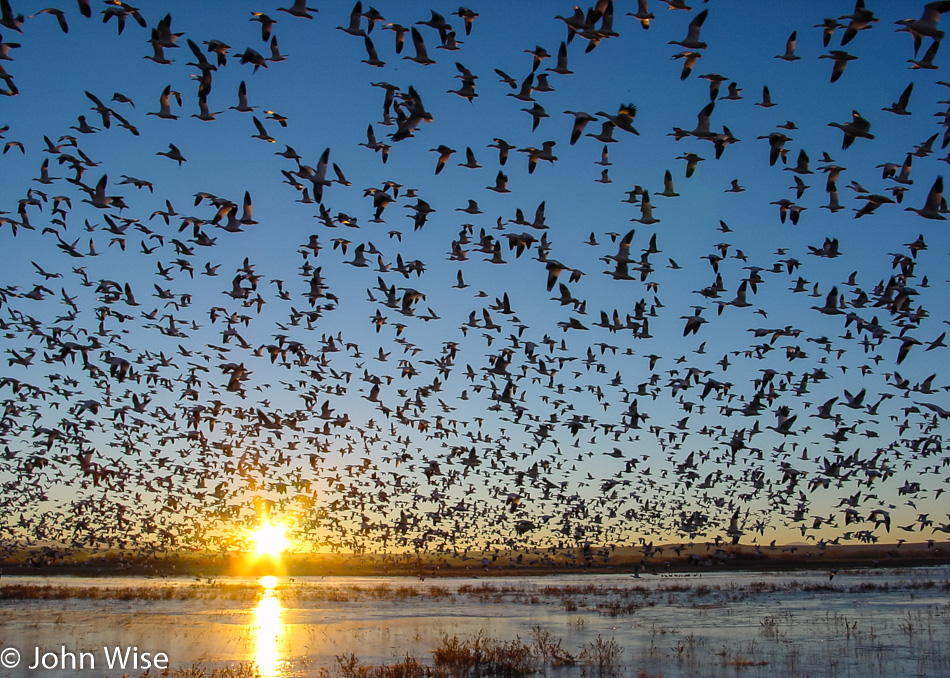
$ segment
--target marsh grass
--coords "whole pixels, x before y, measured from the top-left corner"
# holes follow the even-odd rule
[[[775,615],[767,615],[759,622],[761,635],[767,638],[774,639],[778,639],[783,637],[787,634],[780,628],[780,623],[779,618]]]
[[[155,673],[147,671],[139,676],[139,678],[260,678],[260,674],[254,662],[242,662],[233,666],[227,667],[208,668],[198,665],[175,669],[168,669]]]
[[[605,639],[600,634],[581,651],[579,657],[586,664],[589,671],[583,671],[582,675],[590,674],[603,678],[619,676],[623,674],[623,664],[622,659],[623,649],[614,638]]]
[[[513,640],[503,640],[491,637],[482,632],[466,637],[443,634],[431,652],[432,664],[410,654],[392,663],[377,665],[364,663],[353,653],[336,656],[333,666],[318,669],[317,678],[521,678],[555,668],[580,666],[581,676],[592,676],[598,678],[617,678],[624,674],[623,650],[615,639],[598,636],[577,652],[565,650],[562,640],[537,623],[531,630],[531,645],[517,637]]]
[[[450,678],[445,673],[426,665],[414,656],[407,654],[405,658],[391,664],[383,665],[370,665],[361,663],[354,654],[336,656],[337,669],[341,678]],[[318,678],[330,678],[331,673],[325,668],[318,672]]]
[[[456,635],[450,636],[443,634],[438,645],[432,652],[435,667],[446,670],[450,675],[466,677],[479,676],[497,676],[503,678],[515,678],[538,672],[539,666],[536,654],[531,647],[517,638],[508,642],[491,638],[480,632],[469,638],[461,639]]]
[[[29,584],[11,584],[0,586],[0,600],[65,600],[70,599],[93,600],[120,600],[124,601],[139,600],[147,601],[208,599],[253,600],[258,597],[261,589],[259,585],[242,584],[182,585],[127,587],[111,586],[68,586]]]
[[[535,624],[532,628],[532,635],[534,643],[534,651],[541,661],[554,667],[574,665],[579,660],[576,656],[563,648],[561,639],[556,637],[549,631],[539,624]]]

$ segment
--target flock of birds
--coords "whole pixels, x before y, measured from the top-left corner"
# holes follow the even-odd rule
[[[357,1],[348,16],[337,3],[314,8],[301,1],[238,18],[232,36],[188,18],[186,6],[161,16],[118,0],[20,14],[17,0],[0,0],[0,93],[12,98],[0,113],[4,183],[0,234],[8,259],[0,292],[0,326],[6,363],[0,381],[0,546],[9,554],[28,548],[37,564],[83,549],[120,548],[132,553],[226,548],[241,525],[288,518],[299,543],[356,551],[413,549],[482,557],[486,550],[527,549],[540,561],[578,544],[610,546],[704,539],[774,542],[776,534],[827,543],[925,540],[950,531],[944,493],[950,454],[942,447],[950,405],[941,365],[946,356],[946,205],[938,156],[950,143],[950,107],[919,95],[950,83],[935,80],[946,0],[917,6],[916,17],[887,21],[861,0],[849,12],[788,27],[787,40],[765,45],[775,74],[829,58],[831,75],[795,101],[773,101],[776,86],[739,82],[701,68],[722,46],[703,42],[712,24],[732,22],[730,2],[691,8],[682,0],[603,0],[557,17],[531,16],[517,34],[548,21],[563,36],[559,44],[512,46],[491,36],[478,10],[435,11],[404,2],[382,11]],[[69,125],[30,138],[18,101],[38,95],[17,68],[57,31],[67,40],[118,41],[152,63],[131,66],[151,100],[128,96],[129,79],[94,88],[85,82],[59,81]],[[681,36],[640,68],[677,64],[666,92],[642,92],[618,75],[612,92],[581,96],[563,113],[550,103],[590,61],[646,40],[666,27]],[[825,123],[841,131],[841,147],[818,148],[789,116],[847,82],[870,37],[887,33],[897,58],[880,82],[900,81],[899,96],[867,82],[851,115]],[[333,58],[359,62],[363,80],[338,83],[379,102],[372,112],[347,104],[350,94],[322,90],[323,69],[308,82],[278,80],[307,43],[331,38],[353,45]],[[339,129],[324,129],[265,100],[283,87],[336,113]],[[853,164],[893,118],[914,144],[876,166]],[[246,161],[218,161],[201,146],[225,123],[247,132],[230,142]],[[196,162],[230,177],[230,194],[173,178]],[[466,50],[481,42],[498,62],[491,72],[465,66]],[[744,186],[767,176],[793,183],[780,195],[754,194]],[[712,165],[738,171],[712,194],[703,180]],[[645,157],[638,144],[682,144],[682,155]],[[444,113],[462,101],[481,122],[469,127]],[[729,200],[746,201],[742,223],[714,212]],[[703,217],[679,224],[677,206],[693,203]],[[728,164],[745,147],[757,162]],[[148,159],[120,149],[142,142]],[[135,162],[157,173],[134,177]],[[760,113],[780,122],[757,128]]]

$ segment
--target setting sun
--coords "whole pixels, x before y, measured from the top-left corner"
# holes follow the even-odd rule
[[[288,548],[289,542],[285,534],[287,528],[283,525],[279,524],[264,523],[251,534],[253,540],[255,553],[259,557],[266,557],[275,558],[279,557],[282,552]]]

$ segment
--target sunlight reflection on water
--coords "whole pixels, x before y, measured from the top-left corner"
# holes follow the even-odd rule
[[[281,678],[283,662],[280,651],[281,638],[283,634],[282,611],[279,595],[275,588],[269,587],[263,591],[262,597],[254,611],[254,622],[251,630],[256,640],[255,649],[255,659],[261,678]]]

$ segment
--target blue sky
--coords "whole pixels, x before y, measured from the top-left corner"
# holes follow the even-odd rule
[[[613,2],[615,32],[590,51],[581,35],[567,45],[570,75],[551,73],[554,55],[537,68],[554,90],[531,93],[547,114],[536,128],[495,68],[521,82],[530,74],[536,45],[556,56],[572,7],[543,2],[480,6],[470,36],[451,5],[433,7],[454,26],[461,49],[441,50],[428,4],[379,2],[382,21],[369,33],[385,67],[367,66],[363,38],[346,34],[350,7],[322,2],[310,21],[259,3],[169,3],[141,8],[148,27],[83,18],[66,2],[67,34],[34,2],[13,2],[23,35],[3,26],[2,41],[21,43],[2,64],[20,93],[0,101],[4,142],[17,141],[1,157],[0,206],[11,220],[30,189],[42,205],[26,207],[32,230],[3,225],[5,390],[4,525],[15,538],[116,545],[131,528],[164,545],[199,544],[267,511],[290,521],[304,544],[439,547],[698,539],[724,535],[736,511],[744,540],[855,539],[860,531],[884,541],[927,539],[943,521],[943,422],[929,405],[948,410],[940,337],[946,328],[946,229],[903,208],[922,207],[944,166],[941,69],[911,69],[913,42],[894,22],[922,14],[922,3],[872,3],[875,21],[842,48],[843,28],[823,47],[821,21],[853,12],[851,3],[695,3],[692,11],[669,11],[658,2],[648,31],[629,15],[636,3]],[[322,204],[333,218],[348,214],[358,225],[328,227],[282,172],[302,172],[295,161],[275,155],[287,144],[315,169],[325,148],[351,185],[327,185]],[[81,179],[91,189],[107,175],[106,195],[121,195],[127,209],[97,209],[44,144],[70,134],[93,162]],[[398,142],[383,122],[384,82],[417,93],[432,119]],[[201,122],[189,40],[229,43],[228,63],[214,71],[208,105],[218,119]],[[914,159],[904,200],[855,219],[866,195],[893,196],[880,164],[897,163],[935,133],[933,152]],[[691,131],[711,97],[707,73],[725,77],[709,125],[736,137],[718,160],[708,139],[672,137],[673,127]],[[203,191],[240,205],[247,190],[256,222],[230,233],[212,222],[218,209],[193,197]],[[631,260],[657,239],[647,280],[614,280],[619,240],[633,227]],[[285,59],[254,71],[233,57],[248,48],[270,55],[252,11],[268,14]],[[909,306],[874,304],[919,235],[927,245],[889,297],[909,288]],[[513,150],[504,167],[490,144],[498,137],[521,149],[553,141],[556,159],[528,172],[526,153]],[[684,80],[679,52],[690,22],[705,10],[702,57]],[[649,315],[649,337],[597,327],[601,312],[633,317],[641,299]],[[397,56],[388,22],[417,27],[435,64],[414,64],[411,39]],[[628,103],[636,106],[636,135],[614,129],[615,144],[586,137]],[[172,64],[153,64],[148,38],[167,12],[179,46],[163,51]],[[311,273],[301,265],[319,266],[331,296],[307,330]],[[572,304],[545,288],[550,259],[584,274],[566,285]],[[832,122],[849,123],[855,110],[869,122],[874,139],[858,139],[846,151]],[[135,125],[140,134],[102,125],[87,90]],[[375,224],[372,194],[389,180],[404,187]],[[842,168],[836,185],[843,210],[830,212],[823,152]],[[819,312],[833,287],[850,303],[864,292],[870,301],[831,316]],[[641,205],[624,202],[636,185],[648,191],[658,223],[637,223]],[[182,94],[171,121],[153,116],[166,85]],[[459,87],[457,62],[478,76],[472,102],[448,91]],[[788,161],[769,166],[768,134],[788,135]],[[806,191],[797,198],[792,170],[801,150],[811,159]],[[730,303],[755,267],[763,280],[744,308]],[[584,111],[596,117],[575,145],[569,143],[573,117],[563,111]],[[841,49],[857,57],[834,84],[829,51]],[[481,229],[502,244],[503,265],[477,249]],[[419,198],[436,210],[417,231],[406,208]],[[388,162],[364,146],[368,124],[391,149]],[[510,223],[519,208],[530,222],[543,201],[546,230]],[[804,207],[798,225],[779,219],[780,199]],[[466,224],[470,225],[467,261],[448,257]],[[912,82],[908,116],[884,112]],[[395,273],[397,257],[424,262],[423,275]],[[519,259],[508,244],[522,232],[536,240]],[[694,306],[703,306],[698,333],[682,335]],[[109,372],[116,356],[135,366],[129,379]],[[87,347],[88,363],[68,357],[63,341]],[[261,308],[228,295],[234,284],[249,289]],[[456,150],[441,173],[434,173],[440,144]],[[118,184],[124,175],[153,182],[154,192]],[[108,219],[134,219],[124,236],[108,232]],[[798,61],[777,59],[796,30]],[[188,159],[181,165],[157,154],[171,143]],[[243,80],[253,112],[233,111]],[[897,365],[901,335],[921,342]],[[387,307],[378,279],[396,288],[396,308]],[[267,346],[300,346],[272,364]],[[228,387],[236,365],[247,371],[242,390]],[[839,423],[815,416],[831,397]],[[718,277],[708,256],[719,255],[720,297],[708,296]],[[313,235],[323,249],[314,257],[299,253]],[[841,257],[813,255],[835,238]],[[65,216],[52,213],[59,194],[72,200]],[[490,309],[507,292],[513,316]],[[669,169],[678,197],[660,196]],[[649,419],[629,428],[632,402]],[[687,153],[705,158],[686,179]],[[741,87],[741,100],[723,100],[731,81]],[[506,173],[509,194],[486,190]],[[348,265],[363,244],[369,267]],[[158,215],[168,200],[176,212],[167,226]],[[80,114],[99,131],[74,133]],[[459,167],[470,146],[480,168]],[[51,185],[35,181],[48,157]],[[275,142],[256,139],[255,116]],[[199,244],[191,218],[214,244]],[[546,261],[537,261],[542,235],[549,244]],[[68,432],[47,447],[48,429]],[[776,106],[760,108],[765,85]],[[845,391],[866,397],[846,408]],[[56,245],[76,241],[77,258]],[[475,199],[481,214],[459,211]],[[484,329],[485,310],[500,329]],[[318,417],[328,401],[335,419]],[[606,144],[610,166],[597,165]],[[726,193],[734,179],[746,190]]]

